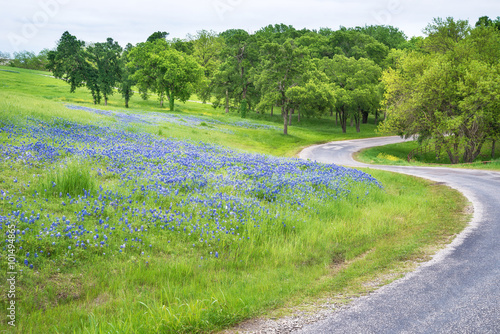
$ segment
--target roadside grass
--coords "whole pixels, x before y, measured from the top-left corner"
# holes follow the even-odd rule
[[[401,272],[408,264],[425,260],[438,245],[444,245],[466,225],[465,200],[458,192],[414,177],[366,169],[383,187],[379,188],[372,177],[352,170],[303,161],[246,154],[198,142],[220,143],[241,150],[286,155],[292,155],[306,145],[342,138],[320,120],[310,120],[292,128],[290,138],[278,134],[280,129],[250,128],[234,124],[242,118],[221,113],[203,104],[180,104],[173,114],[182,116],[186,126],[173,123],[122,122],[120,117],[64,107],[63,102],[102,110],[117,111],[150,121],[151,112],[170,114],[154,106],[152,101],[134,100],[141,107],[124,111],[115,95],[108,107],[92,105],[84,89],[70,96],[66,83],[19,69],[19,73],[0,71],[0,94],[0,226],[4,232],[15,226],[17,239],[16,328],[7,327],[7,286],[0,285],[0,326],[13,333],[201,333],[218,331],[250,318],[325,295],[364,293],[368,282],[389,272]],[[250,119],[258,125],[279,125],[268,115]],[[7,258],[4,248],[0,258],[0,279],[5,281]],[[211,116],[193,121],[186,116]]]
[[[457,168],[468,168],[494,170],[500,170],[500,149],[496,150],[494,159],[491,158],[491,142],[487,141],[483,146],[480,156],[472,163],[466,163],[452,164],[446,154],[442,152],[436,160],[436,153],[431,151],[424,154],[416,154],[410,162],[406,161],[409,152],[421,146],[415,141],[407,141],[409,142],[399,143],[365,149],[355,154],[355,158],[360,161],[366,163],[382,165],[408,165],[417,166],[443,166]]]

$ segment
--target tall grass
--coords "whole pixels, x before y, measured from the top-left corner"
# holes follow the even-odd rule
[[[69,195],[73,197],[84,194],[85,192],[90,193],[96,189],[96,184],[95,177],[91,173],[90,168],[86,163],[75,161],[70,161],[68,164],[57,167],[45,174],[37,184],[37,192],[51,196],[60,197]]]

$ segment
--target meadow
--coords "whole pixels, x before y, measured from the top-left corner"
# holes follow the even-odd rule
[[[330,118],[302,120],[290,128],[290,136],[281,135],[280,116],[254,115],[244,119],[196,102],[179,104],[177,112],[168,113],[153,99],[145,102],[134,96],[130,109],[123,109],[119,96],[114,96],[107,107],[90,105],[90,95],[83,89],[71,95],[65,82],[48,77],[47,73],[0,67],[0,227],[5,237],[3,251],[0,255],[0,278],[5,283],[8,270],[8,239],[16,239],[16,327],[10,327],[5,313],[9,302],[7,285],[1,285],[2,309],[0,327],[12,333],[191,333],[217,332],[246,319],[327,296],[349,296],[362,294],[372,289],[372,281],[388,282],[424,259],[466,226],[465,199],[455,191],[417,178],[373,170],[362,171],[291,158],[303,147],[315,143],[374,135],[375,125],[367,124],[359,135],[351,128],[344,136]]]

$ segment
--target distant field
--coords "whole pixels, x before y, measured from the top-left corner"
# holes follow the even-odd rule
[[[359,135],[351,127],[344,136],[331,118],[304,120],[288,129],[290,136],[281,135],[281,117],[254,114],[245,119],[199,103],[178,104],[176,113],[165,112],[154,99],[145,102],[135,96],[127,110],[116,94],[106,107],[93,105],[85,88],[71,95],[65,82],[48,77],[47,73],[0,67],[0,228],[7,239],[15,240],[16,276],[16,329],[7,325],[8,287],[1,284],[1,328],[13,333],[199,333],[219,331],[246,319],[327,296],[340,299],[370,291],[376,282],[387,283],[422,261],[462,230],[466,223],[466,201],[458,192],[417,178],[373,170],[362,171],[288,158],[307,145],[335,140],[374,136],[375,125],[364,125]],[[8,269],[7,245],[0,254],[0,278],[5,282]]]

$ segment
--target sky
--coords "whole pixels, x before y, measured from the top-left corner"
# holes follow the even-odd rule
[[[109,36],[124,46],[128,43],[135,44],[146,40],[148,36],[157,31],[169,32],[169,38],[185,38],[189,34],[194,35],[200,30],[211,30],[219,32],[234,28],[243,29],[252,33],[267,25],[281,23],[293,26],[297,29],[317,29],[327,27],[337,30],[340,26],[351,27],[369,25],[389,25],[399,28],[409,37],[423,35],[422,30],[436,17],[468,20],[473,26],[480,16],[500,17],[500,0],[453,1],[425,0],[214,0],[67,0],[19,0],[15,1],[1,0],[0,9],[0,51],[11,53],[27,50],[37,53],[44,48],[54,49],[64,31],[68,31],[79,39],[88,42],[104,42]]]

